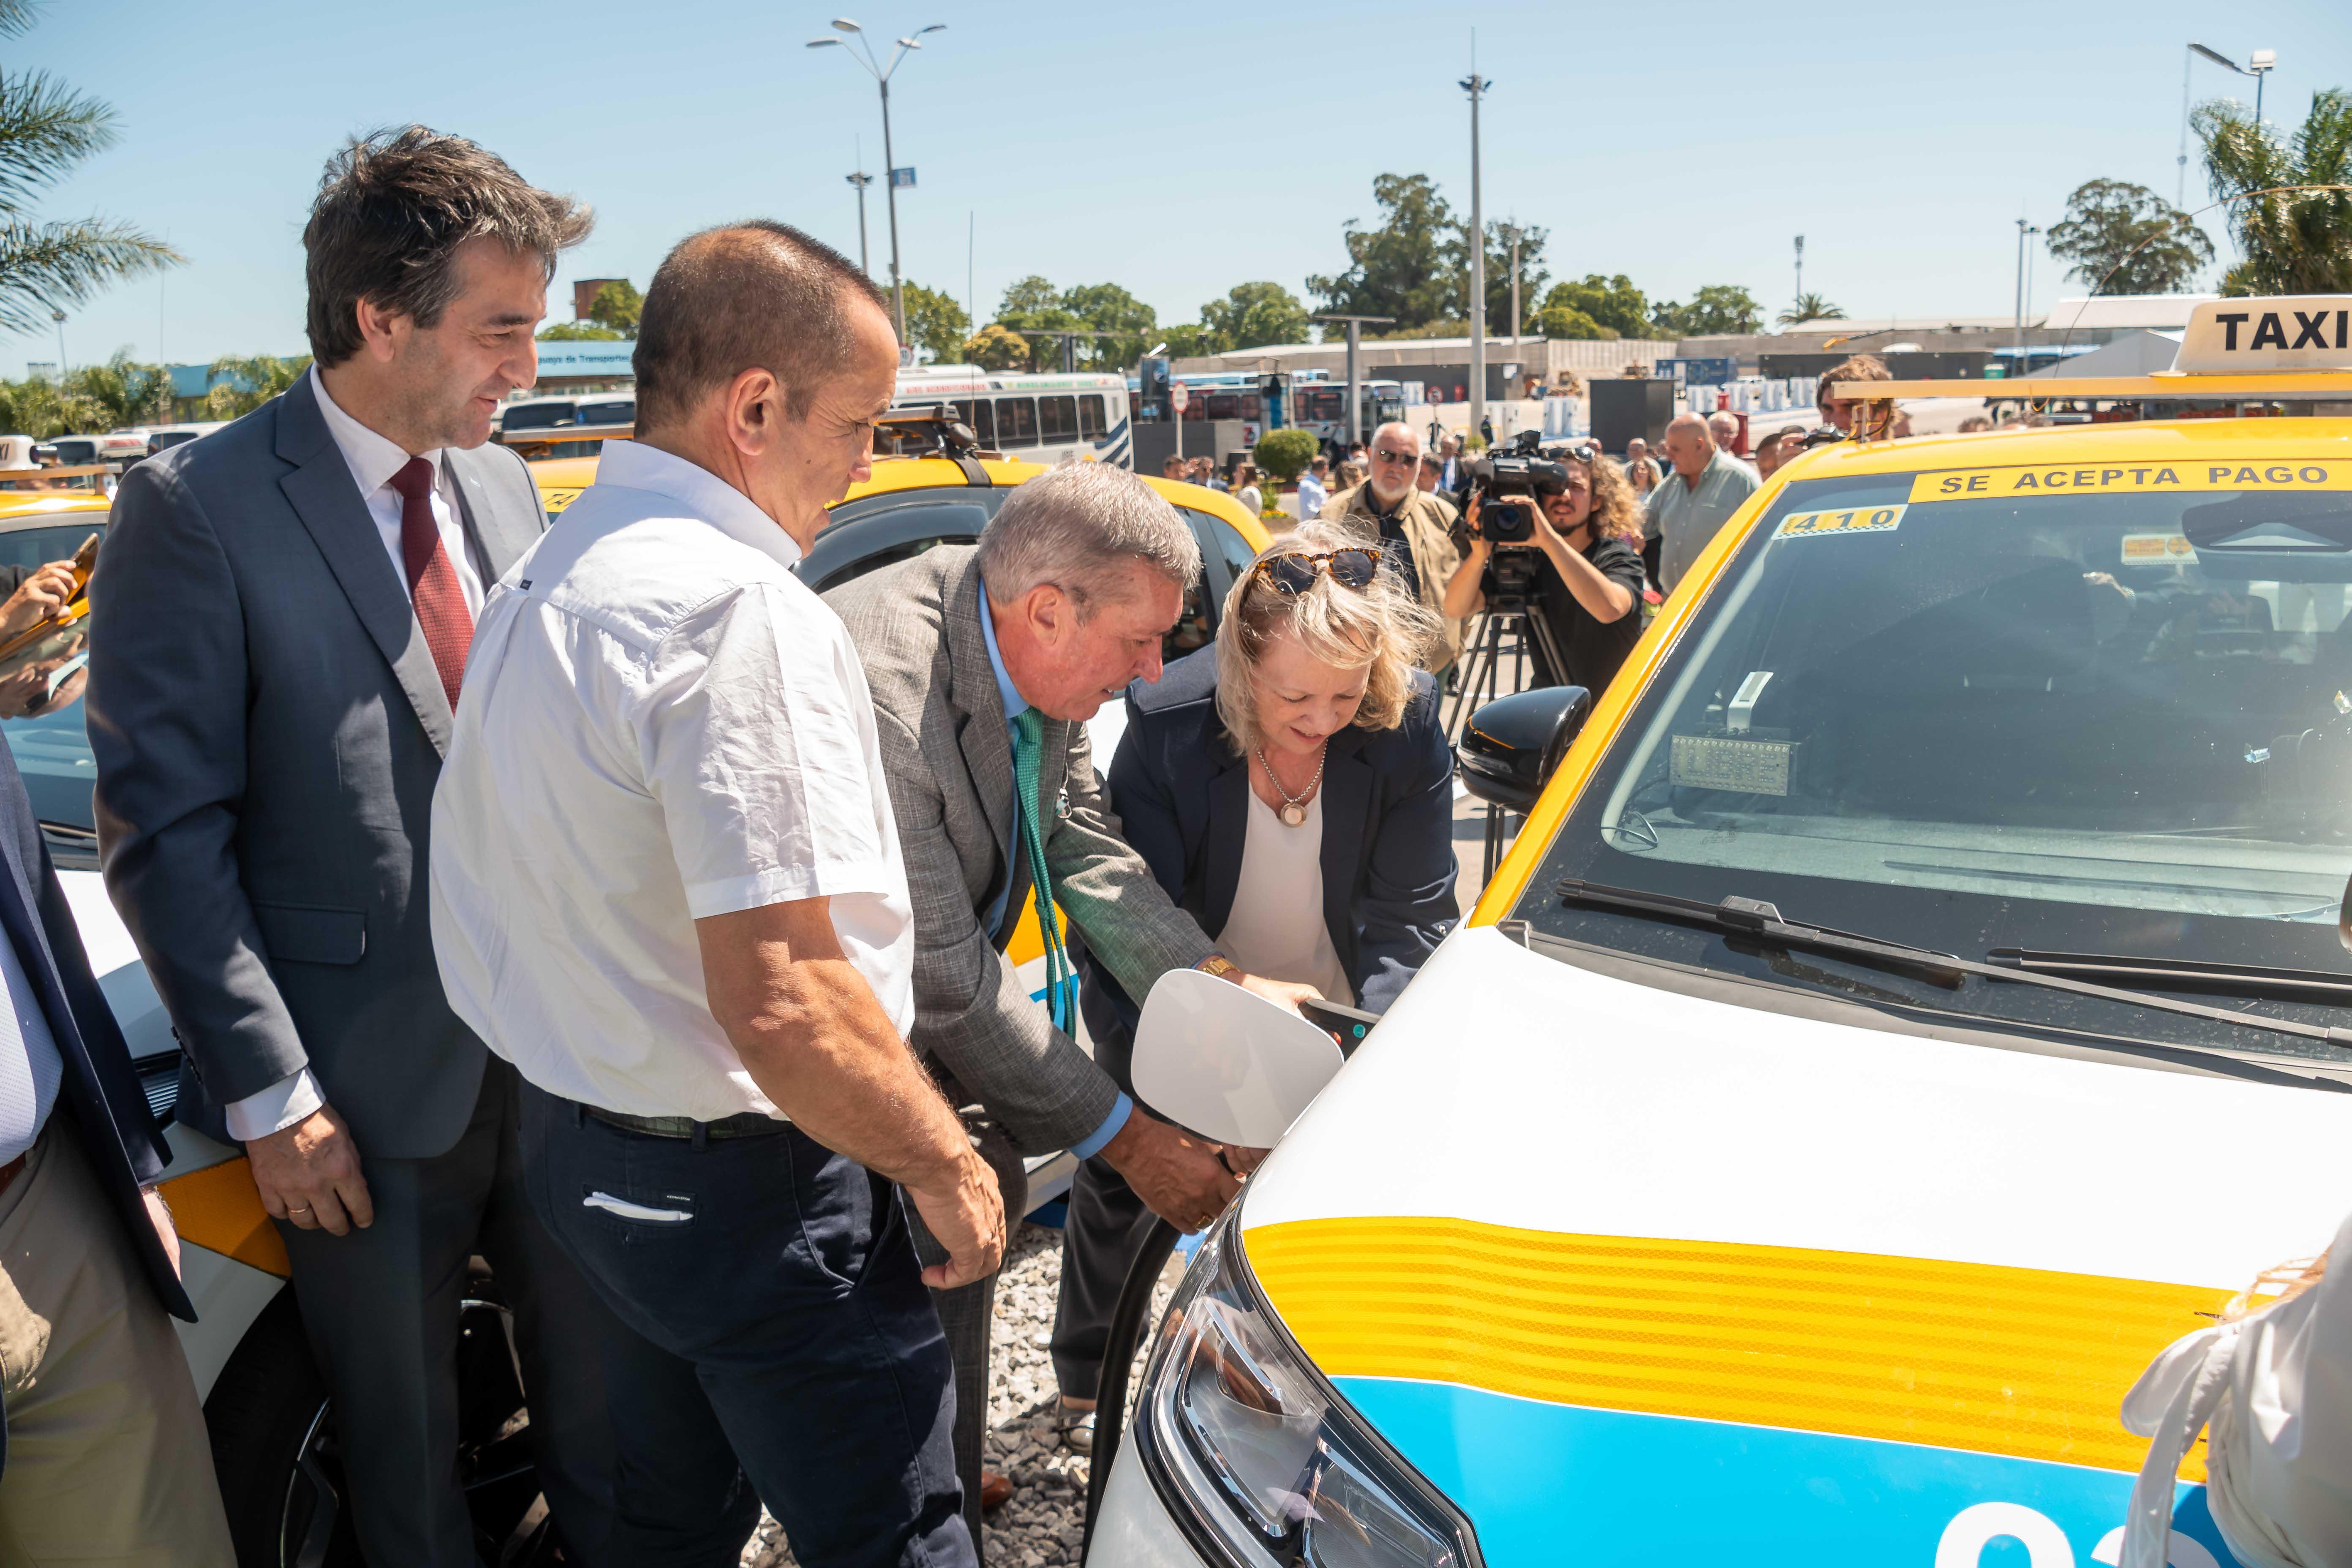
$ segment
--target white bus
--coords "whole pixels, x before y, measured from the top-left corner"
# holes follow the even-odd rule
[[[980,446],[1020,460],[1051,464],[1066,457],[1110,463],[1132,469],[1133,449],[1127,377],[1122,374],[1038,374],[992,372],[969,364],[914,366],[898,372],[896,409],[913,412],[948,402],[974,431]]]

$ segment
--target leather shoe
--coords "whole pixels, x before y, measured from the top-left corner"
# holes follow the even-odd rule
[[[995,1471],[983,1469],[980,1489],[982,1509],[985,1511],[993,1511],[1010,1500],[1015,1489],[1009,1476]]]

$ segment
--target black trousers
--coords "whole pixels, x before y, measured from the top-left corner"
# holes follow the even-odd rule
[[[456,1372],[461,1298],[472,1254],[488,1259],[512,1310],[541,1482],[554,1520],[578,1562],[605,1564],[613,1512],[613,1436],[600,1375],[611,1345],[629,1337],[530,1210],[518,1148],[518,1075],[496,1058],[488,1062],[474,1114],[454,1147],[429,1160],[361,1159],[376,1215],[373,1226],[340,1237],[280,1222],[306,1333],[333,1395],[352,1513],[362,1554],[374,1568],[476,1568],[479,1561],[457,1475],[458,1410]]]
[[[931,1292],[955,1371],[957,1411],[953,1435],[954,1456],[964,1495],[963,1511],[976,1551],[982,1541],[980,1500],[987,1418],[994,1299],[999,1275],[994,1274],[953,1289]],[[1008,1135],[974,1105],[961,1111],[966,1131],[996,1175],[1007,1221],[1008,1240],[1015,1234],[1027,1204],[1025,1166]],[[924,1267],[944,1262],[947,1255],[908,1205],[919,1260]],[[952,1102],[960,1092],[950,1079],[946,1088]]]
[[[1156,1224],[1156,1217],[1111,1165],[1098,1156],[1081,1163],[1069,1193],[1056,1312],[1049,1349],[1062,1395],[1090,1400],[1097,1399],[1107,1352],[1110,1323],[1128,1273]]]
[[[975,1563],[950,1440],[957,1412],[953,1372],[895,1186],[785,1124],[754,1137],[675,1139],[625,1131],[525,1084],[521,1142],[530,1203],[600,1296],[646,1346],[607,1365],[605,1386],[620,1443],[615,1558],[629,1563],[730,1563],[756,1520],[756,1503],[740,1484],[739,1468],[785,1530],[797,1561],[810,1568],[961,1568]],[[697,1516],[728,1521],[733,1546],[716,1557],[677,1525]]]

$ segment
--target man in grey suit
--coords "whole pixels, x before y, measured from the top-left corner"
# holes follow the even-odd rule
[[[487,1255],[515,1312],[543,1486],[574,1552],[596,1561],[612,1510],[611,1448],[598,1379],[614,1324],[529,1212],[516,1163],[516,1081],[448,1008],[428,933],[426,823],[482,592],[537,538],[545,516],[525,466],[484,441],[501,397],[536,380],[533,334],[559,251],[586,237],[590,215],[467,141],[414,127],[352,144],[331,163],[306,230],[312,371],[285,394],[229,428],[149,460],[125,476],[95,581],[89,706],[103,873],[185,1052],[179,1116],[214,1137],[243,1142],[264,1204],[285,1237],[307,1333],[333,1394],[353,1519],[364,1554],[378,1568],[479,1563],[457,1468],[456,1337],[470,1255]]]
[[[827,595],[856,643],[880,723],[881,748],[915,912],[915,1049],[926,1055],[997,1173],[1008,1216],[1024,1211],[1023,1153],[1099,1153],[1135,1186],[1150,1208],[1187,1230],[1203,1229],[1238,1189],[1223,1152],[1137,1109],[1075,1040],[1075,980],[1056,980],[1041,1009],[1003,952],[1041,880],[1098,958],[1139,996],[1167,970],[1192,966],[1220,973],[1286,1005],[1314,989],[1243,974],[1172,901],[1120,833],[1091,757],[1085,721],[1133,680],[1159,678],[1162,641],[1200,570],[1199,543],[1177,511],[1139,478],[1111,466],[1087,463],[1031,479],[1005,502],[976,547],[937,548]],[[957,1458],[975,1542],[985,1488],[981,1469],[994,1277],[935,1295],[958,1374]],[[1058,930],[1046,923],[1049,970],[1067,973]],[[943,1257],[918,1226],[918,1248],[927,1265]]]

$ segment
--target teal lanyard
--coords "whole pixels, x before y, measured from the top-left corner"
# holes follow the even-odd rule
[[[1065,945],[1055,907],[1038,819],[1043,716],[1032,706],[1013,721],[1018,834],[1028,862],[1045,952],[1049,1017],[1056,1028],[1074,1034],[1076,988],[1074,969]]]

